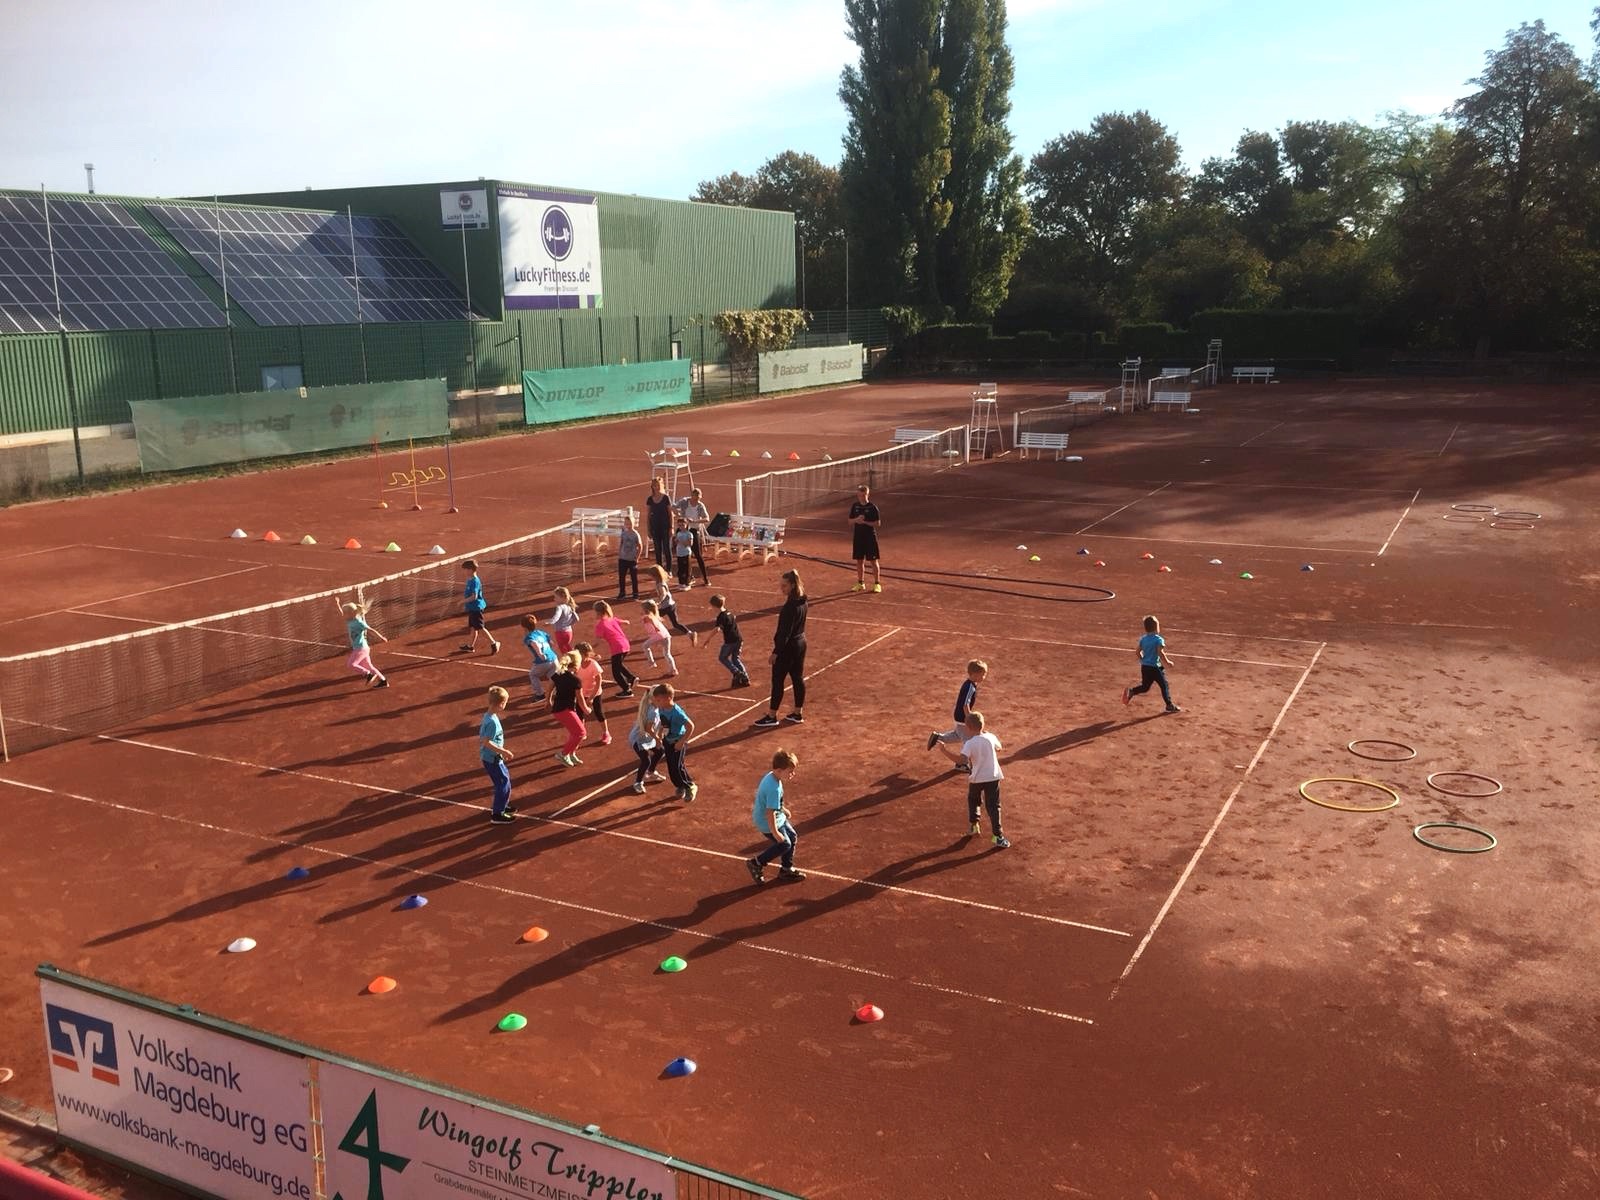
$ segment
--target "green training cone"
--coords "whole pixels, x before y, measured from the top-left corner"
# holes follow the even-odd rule
[[[1253,580],[1253,575],[1248,572],[1243,572],[1237,577],[1244,580]]]
[[[503,1016],[497,1024],[497,1030],[504,1032],[511,1032],[523,1030],[528,1023],[527,1018],[521,1014],[515,1012],[511,1012]]]
[[[686,961],[680,957],[674,955],[666,958],[660,964],[660,970],[669,973],[675,973],[683,971],[687,965]]]

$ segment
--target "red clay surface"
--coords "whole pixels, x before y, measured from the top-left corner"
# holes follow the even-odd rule
[[[32,966],[42,960],[285,1035],[527,1106],[810,1197],[1590,1197],[1600,1191],[1597,858],[1592,616],[1600,575],[1600,415],[1590,390],[1356,382],[1210,390],[1198,416],[1128,414],[1072,434],[1081,463],[990,461],[884,489],[885,594],[851,595],[849,572],[795,558],[813,598],[806,725],[756,733],[779,566],[713,570],[743,622],[756,688],[731,692],[711,650],[675,646],[699,733],[689,759],[702,791],[694,806],[628,792],[629,752],[590,744],[577,771],[553,763],[554,724],[529,710],[515,640],[498,659],[451,657],[458,630],[430,626],[377,651],[395,685],[363,693],[336,659],[0,768],[8,858],[0,886],[0,1058],[19,1071],[7,1094],[50,1105]],[[894,427],[964,421],[968,384],[887,384],[458,447],[459,515],[374,509],[371,462],[337,464],[4,511],[0,646],[11,652],[351,583],[440,542],[453,553],[562,520],[571,505],[639,502],[645,450],[679,432],[716,454],[694,463],[712,509],[731,507],[731,482],[796,449],[807,461],[880,447]],[[980,705],[1005,745],[1007,853],[965,836],[963,783],[923,748],[973,655],[992,664]],[[802,756],[792,791],[806,883],[754,889],[739,860],[756,846],[748,797],[779,744]],[[484,687],[512,688],[513,778],[526,821],[493,828],[471,738]],[[1144,613],[1161,615],[1182,715],[1163,716],[1151,695],[1121,706]],[[1400,807],[1370,816],[1316,808],[1295,792],[1311,776],[1367,777],[1399,789]],[[1447,818],[1484,825],[1501,838],[1493,853],[1452,856],[1417,844],[1411,825]],[[794,521],[791,549],[834,559],[848,554],[842,513]],[[1480,771],[1506,786],[1489,800],[1449,799],[1423,781],[1444,770]],[[1542,513],[1531,532],[1442,519],[1460,502]],[[1344,749],[1353,738],[1395,738],[1419,752],[1401,764],[1367,763]],[[1055,384],[1002,387],[1004,413],[1060,395]],[[1066,603],[1062,582],[1114,588],[1108,603]],[[350,535],[405,546],[401,556],[332,549]],[[284,545],[225,540],[233,526],[283,534]],[[491,1036],[511,1007],[531,1017],[525,1035]],[[689,1080],[656,1078],[678,1054],[701,1063]],[[685,620],[705,621],[704,591],[680,597]],[[357,994],[378,973],[400,980],[387,997]],[[216,954],[241,934],[261,944],[244,958]],[[865,1001],[888,1012],[879,1025],[851,1023]],[[1327,797],[1361,803],[1373,795],[1325,784]],[[655,971],[668,953],[689,960],[680,976]],[[552,931],[538,946],[516,940],[533,923]],[[426,910],[396,911],[411,892],[430,895]]]

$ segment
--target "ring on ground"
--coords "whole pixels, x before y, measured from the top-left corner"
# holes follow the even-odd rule
[[[1382,739],[1363,738],[1352,741],[1347,746],[1351,753],[1370,761],[1387,762],[1403,762],[1416,757],[1417,753],[1415,748],[1403,743]],[[1388,746],[1407,752],[1399,757],[1387,757],[1364,753],[1356,747],[1365,745]]]
[[[1457,822],[1428,822],[1416,826],[1413,831],[1414,838],[1422,844],[1440,851],[1465,854],[1486,852],[1496,847],[1498,843],[1494,835],[1479,827]],[[1423,835],[1423,831],[1429,829],[1452,829],[1465,831],[1487,839],[1487,844],[1479,846],[1459,847],[1432,840]]]
[[[1484,516],[1464,513],[1448,513],[1443,515],[1442,519],[1448,521],[1481,523],[1486,519]]]
[[[1349,777],[1318,777],[1304,781],[1299,787],[1299,791],[1303,798],[1319,806],[1340,811],[1361,813],[1382,812],[1398,806],[1400,802],[1400,795],[1396,789],[1368,780]],[[1388,794],[1390,799],[1387,803],[1376,806],[1359,806],[1347,805],[1317,798],[1309,794],[1306,789],[1312,784],[1322,782],[1338,782],[1354,784],[1378,790]]]
[[[1542,518],[1542,514],[1531,512],[1511,510],[1503,510],[1496,513],[1497,518],[1527,521],[1538,520]]]
[[[1533,523],[1519,520],[1509,521],[1489,521],[1489,527],[1495,529],[1530,530],[1536,528]]]
[[[14,1072],[10,1067],[0,1068],[0,1084],[8,1083],[13,1078]]]
[[[1482,504],[1468,503],[1454,504],[1451,506],[1453,510],[1461,512],[1469,512],[1492,513],[1496,511],[1495,506]]]
[[[1426,783],[1435,790],[1447,795],[1464,798],[1485,798],[1498,794],[1504,790],[1501,782],[1485,775],[1464,771],[1444,771],[1427,775]],[[1444,787],[1434,781],[1439,778],[1453,778],[1475,779],[1492,786],[1493,790],[1485,792],[1465,792]]]

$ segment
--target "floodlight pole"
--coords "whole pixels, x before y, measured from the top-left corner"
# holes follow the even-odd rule
[[[75,376],[61,302],[59,280],[53,246],[53,232],[51,223],[48,196],[45,185],[41,182],[41,198],[43,206],[54,297],[67,394],[69,418],[71,422],[77,474],[80,487],[86,482],[81,444]]]
[[[465,293],[465,307],[464,316],[466,332],[467,358],[470,366],[474,393],[478,391],[479,387],[472,322],[473,318],[470,294],[470,271],[467,252],[466,225],[464,214],[458,213],[462,256]]]
[[[220,217],[220,197],[214,193],[214,213],[216,224],[220,276],[223,298],[223,304],[225,319],[225,337],[229,364],[231,389],[236,394],[239,390],[233,338],[223,234]]]
[[[363,383],[370,383],[364,334],[364,321],[353,218],[351,206],[347,205],[347,217],[354,284],[358,330],[358,336],[361,358]]]

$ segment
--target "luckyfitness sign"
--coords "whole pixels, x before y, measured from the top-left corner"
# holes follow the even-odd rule
[[[507,310],[602,308],[601,259],[598,208],[594,196],[502,186],[497,189],[502,269],[502,288]]]
[[[314,1175],[309,1129],[311,1108],[308,1063],[300,1057],[47,979],[41,981],[41,997],[58,1129],[63,1138],[117,1158],[145,1172],[227,1200],[312,1200]]]
[[[759,356],[759,392],[766,393],[802,388],[811,388],[863,379],[863,348],[859,343],[840,346],[790,350],[764,353]]]

